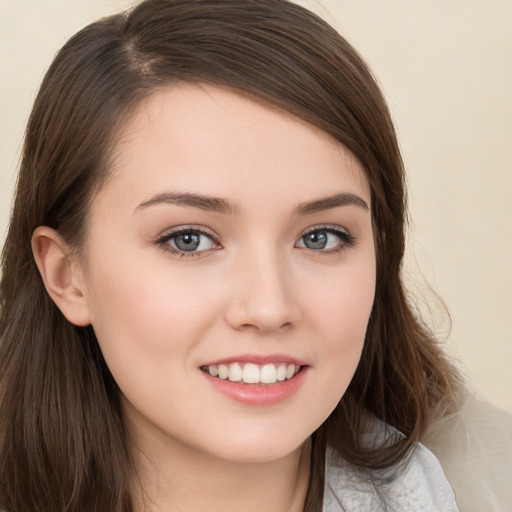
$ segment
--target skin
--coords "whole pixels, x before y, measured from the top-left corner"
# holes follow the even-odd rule
[[[48,290],[67,318],[77,325],[92,324],[107,363],[122,392],[142,484],[154,511],[239,510],[302,511],[309,470],[309,437],[330,414],[348,386],[358,364],[375,292],[375,257],[371,218],[370,188],[358,161],[340,144],[322,132],[286,114],[219,87],[189,85],[159,91],[146,100],[120,134],[109,179],[92,201],[86,250],[80,261],[69,259],[69,249],[57,233],[45,227],[38,228],[33,239],[34,253]],[[305,361],[307,373],[295,394],[274,405],[245,405],[217,391],[199,368],[209,362],[242,354],[270,355],[280,353]],[[184,254],[172,246],[176,239],[161,240],[180,227],[205,229],[212,237],[202,236],[200,250]],[[230,211],[215,211],[187,204],[175,204],[162,194],[201,194],[224,199]],[[357,200],[345,205],[322,204],[319,209],[298,207],[335,194],[349,194]],[[328,236],[327,249],[306,247],[303,235],[315,230]],[[326,234],[325,228],[338,230],[343,235]]]

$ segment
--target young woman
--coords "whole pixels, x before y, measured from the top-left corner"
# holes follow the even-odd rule
[[[81,30],[61,49],[44,79],[29,120],[14,209],[3,255],[0,336],[0,510],[10,511],[214,511],[457,510],[454,495],[434,456],[419,443],[431,422],[455,408],[459,376],[407,302],[400,274],[404,245],[404,174],[393,127],[383,98],[368,69],[352,47],[330,27],[303,8],[283,0],[146,0],[128,13],[104,19]]]

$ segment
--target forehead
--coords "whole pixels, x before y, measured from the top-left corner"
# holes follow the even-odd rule
[[[343,145],[321,130],[287,113],[224,88],[201,85],[180,85],[156,92],[144,100],[120,131],[111,164],[110,187],[128,186],[156,194],[166,188],[187,191],[193,186],[195,192],[243,199],[240,188],[260,193],[268,198],[283,199],[283,192],[297,191],[298,196],[306,194],[330,195],[334,186],[363,196],[369,205],[370,188],[363,169],[355,158]]]

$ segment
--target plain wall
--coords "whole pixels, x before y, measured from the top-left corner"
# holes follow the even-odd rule
[[[453,326],[447,342],[448,351],[459,359],[477,390],[496,404],[512,411],[512,171],[511,121],[512,117],[512,2],[505,0],[478,1],[444,0],[415,1],[405,0],[324,0],[322,4],[312,1],[297,2],[307,5],[331,22],[362,54],[380,81],[395,120],[408,173],[411,217],[408,254],[405,275],[411,289],[419,299],[420,310],[431,308],[435,327],[443,337],[446,333],[447,323],[442,310],[430,287],[442,297],[450,311]],[[116,0],[0,0],[0,244],[5,236],[25,123],[40,81],[54,54],[67,38],[89,21],[128,7],[132,2]]]

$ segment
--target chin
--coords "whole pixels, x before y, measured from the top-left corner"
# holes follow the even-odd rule
[[[309,438],[310,435],[294,436],[284,429],[276,435],[276,431],[268,430],[258,433],[245,433],[249,435],[228,436],[222,440],[220,438],[210,453],[218,458],[235,463],[245,464],[250,463],[267,463],[277,461],[286,457],[300,449]]]

